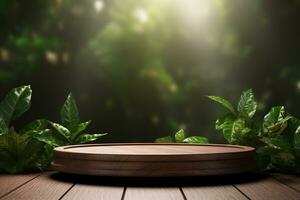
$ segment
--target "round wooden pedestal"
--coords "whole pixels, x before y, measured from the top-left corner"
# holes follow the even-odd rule
[[[59,147],[54,149],[54,158],[52,165],[54,169],[61,172],[86,175],[113,176],[153,177],[167,177],[217,175],[238,173],[255,170],[254,148],[250,147],[233,145],[210,144],[206,145],[188,144],[177,144],[129,143],[127,144],[96,144],[76,145]]]

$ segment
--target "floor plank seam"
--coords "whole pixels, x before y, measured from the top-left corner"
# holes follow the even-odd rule
[[[124,187],[123,192],[121,198],[121,200],[124,200],[125,198],[125,196],[127,188],[128,187]]]
[[[187,198],[182,188],[183,187],[179,187],[179,189],[182,195],[184,200],[187,200]]]
[[[251,198],[249,197],[235,185],[233,184],[232,186],[243,195],[249,200],[251,200]]]
[[[59,200],[63,199],[66,194],[76,185],[74,182],[70,188],[67,188],[69,189],[65,191],[67,192],[63,192],[65,193],[59,198]]]
[[[4,198],[6,196],[15,191],[26,184],[40,176],[42,175],[40,174],[32,178],[18,186],[6,193],[1,196],[0,195],[0,199]]]
[[[282,182],[276,178],[274,177],[272,177],[272,179],[279,183],[288,187],[293,190],[294,190],[298,192],[300,192],[300,190],[297,189],[283,182]]]

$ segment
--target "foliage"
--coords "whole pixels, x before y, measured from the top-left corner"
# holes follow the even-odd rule
[[[207,97],[217,102],[224,106],[229,112],[220,118],[216,120],[216,130],[222,131],[224,139],[230,144],[236,144],[252,146],[256,148],[258,167],[262,170],[271,169],[275,169],[282,172],[295,173],[300,173],[300,156],[299,151],[300,139],[299,135],[300,127],[300,121],[286,112],[283,106],[272,107],[270,111],[265,116],[263,119],[254,119],[254,116],[257,110],[257,104],[251,89],[243,92],[238,103],[237,110],[234,110],[232,104],[228,101],[220,97],[212,96]]]
[[[23,128],[20,132],[16,132],[12,126],[10,129],[10,123],[19,117],[24,113],[30,108],[31,97],[32,93],[30,86],[23,86],[16,88],[12,89],[5,97],[0,104],[0,171],[12,173],[18,173],[22,172],[36,169],[40,169],[48,165],[40,159],[44,151],[44,144],[36,139],[34,138],[38,135],[50,134],[51,130],[46,129],[47,121],[43,120],[37,120],[30,123]]]
[[[75,100],[70,93],[61,110],[61,117],[62,125],[56,123],[50,122],[54,130],[47,129],[49,121],[45,119],[38,119],[33,121],[26,125],[17,132],[13,127],[10,127],[11,122],[19,117],[30,108],[32,92],[30,86],[22,86],[13,89],[8,93],[0,104],[0,172],[15,173],[20,173],[28,171],[41,170],[46,169],[49,165],[53,156],[52,151],[54,147],[70,144],[80,144],[95,141],[106,134],[88,134],[84,131],[90,123],[91,121],[80,123],[79,115]]]
[[[92,121],[80,122],[80,119],[78,110],[74,97],[70,93],[61,109],[61,124],[53,122],[50,122],[51,126],[55,129],[55,133],[58,133],[53,135],[54,137],[50,138],[47,142],[48,144],[54,146],[52,147],[59,146],[62,144],[64,145],[79,144],[86,143],[98,140],[100,138],[105,135],[106,135],[106,133],[102,134],[92,134],[84,132],[85,130],[91,122]]]
[[[174,137],[170,136],[169,136],[158,138],[155,141],[155,143],[181,143],[198,144],[205,144],[209,143],[208,139],[206,137],[198,136],[191,136],[187,137],[185,131],[182,129],[175,133]]]

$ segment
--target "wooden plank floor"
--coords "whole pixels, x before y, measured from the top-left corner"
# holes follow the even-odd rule
[[[300,177],[296,176],[275,174],[269,175],[246,174],[226,176],[204,177],[182,178],[125,178],[73,176],[54,172],[47,172],[40,174],[12,175],[0,175],[0,199],[10,200],[11,199],[15,200],[19,199],[26,200],[61,200],[74,200],[86,199],[93,200],[153,200],[157,199],[162,200],[198,200],[223,199],[234,200],[253,199],[280,200],[285,199],[294,200],[300,200]]]

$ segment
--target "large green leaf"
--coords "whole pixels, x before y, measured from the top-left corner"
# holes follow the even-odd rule
[[[185,138],[183,141],[183,142],[193,144],[208,144],[209,142],[207,138],[206,137],[198,136],[192,136]]]
[[[183,141],[186,136],[184,130],[183,129],[179,130],[179,131],[175,133],[175,141],[179,143]]]
[[[235,114],[235,111],[232,105],[229,101],[218,96],[207,96],[208,98],[216,102],[217,102],[226,108],[232,113]]]
[[[39,131],[34,131],[33,138],[37,139],[39,141],[49,145],[53,147],[61,146],[65,145],[68,141],[67,140],[63,140],[59,137],[54,134],[51,129],[47,129]]]
[[[70,92],[61,110],[61,119],[62,125],[69,129],[70,131],[71,132],[77,131],[76,130],[80,120],[79,115],[78,109],[74,98]]]
[[[222,130],[224,138],[225,138],[228,143],[235,144],[239,144],[244,143],[244,140],[249,132],[252,130],[246,126],[246,124],[245,120],[240,118],[234,119],[231,117],[228,116],[224,118],[216,121],[216,129],[218,130]]]
[[[251,88],[248,90],[243,92],[240,98],[238,105],[238,111],[239,111],[241,116],[248,118],[252,118],[254,115],[256,111],[257,107],[257,102],[255,100],[254,95]]]
[[[71,139],[69,140],[73,141],[76,140],[77,136],[78,138],[88,126],[91,122],[91,120],[89,120],[89,121],[78,124],[77,128],[75,132],[71,132]]]
[[[158,138],[153,142],[158,143],[174,143],[174,139],[170,136],[167,136],[165,137]]]
[[[81,144],[90,142],[95,141],[104,136],[108,134],[106,133],[102,134],[84,134],[78,137],[76,143],[77,144]]]
[[[264,118],[263,125],[263,132],[269,136],[273,137],[281,134],[287,126],[288,125],[287,121],[293,117],[289,116],[285,116],[285,110],[283,106],[279,106],[277,107],[273,107],[270,111]]]
[[[69,130],[65,127],[57,123],[51,122],[49,122],[56,131],[67,140],[69,141],[70,139],[71,134]]]
[[[233,124],[232,130],[231,143],[236,144],[245,144],[249,141],[247,141],[248,135],[251,131],[251,129],[246,126],[246,123],[244,119],[238,118],[240,119],[235,120]]]
[[[29,109],[31,101],[32,90],[31,90],[30,86],[22,86],[20,87],[12,89],[9,93],[8,93],[0,104],[0,115],[3,119],[7,127],[9,127],[9,125],[10,121],[16,119]]]
[[[46,129],[48,125],[48,120],[44,119],[39,119],[35,120],[26,125],[21,129],[20,133],[25,133],[29,131],[41,131]]]
[[[231,140],[231,134],[226,134],[232,129],[232,125],[234,121],[234,118],[232,116],[228,115],[225,116],[221,118],[216,120],[215,126],[216,130],[222,131],[224,138],[229,144]]]

